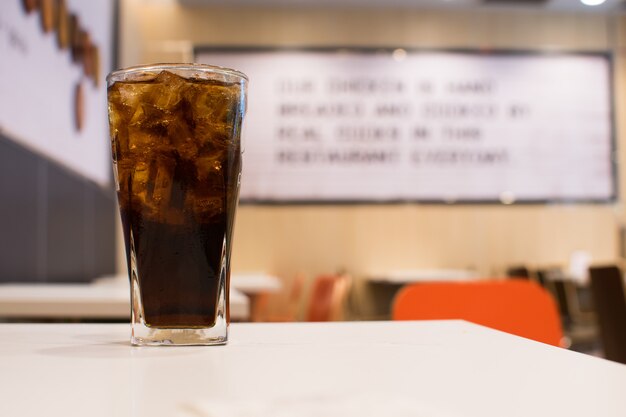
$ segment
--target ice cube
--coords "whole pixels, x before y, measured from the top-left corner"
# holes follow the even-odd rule
[[[163,137],[152,130],[132,125],[128,127],[128,141],[129,143],[128,148],[130,153],[136,155],[143,155],[147,156],[158,144],[163,142]]]
[[[111,123],[110,127],[111,149],[114,162],[115,162],[123,158],[128,152],[129,147],[128,138],[128,133],[127,128],[124,127],[119,129],[115,128]]]
[[[197,181],[194,187],[189,194],[186,205],[192,207],[193,213],[197,221],[202,222],[210,221],[210,220],[224,211],[225,186],[222,160],[219,154],[215,153],[200,155],[195,162],[196,177]]]
[[[134,201],[138,203],[142,206],[148,206],[148,183],[150,176],[150,168],[149,164],[143,161],[140,161],[135,164],[132,170],[131,183],[131,187],[130,192]],[[123,174],[121,177],[124,178]]]
[[[176,163],[174,159],[163,155],[158,155],[154,162],[153,172],[151,174],[153,185],[152,196],[152,200],[157,207],[162,209],[169,204],[171,195],[175,167]]]
[[[190,160],[195,159],[198,151],[198,147],[191,128],[186,120],[182,117],[172,117],[167,126],[167,133],[170,143],[175,147],[176,151],[183,159]]]
[[[234,85],[224,85],[206,82],[200,82],[193,85],[186,93],[185,97],[191,105],[192,109],[194,129],[194,133],[198,141],[202,146],[210,142],[214,143],[217,147],[226,146],[228,141],[232,136],[234,125],[238,110],[239,102],[238,98],[239,92],[238,86]]]
[[[227,149],[232,143],[233,134],[232,129],[232,125],[222,123],[218,123],[214,121],[209,117],[196,118],[194,133],[197,142],[200,148],[209,147],[216,149]]]
[[[197,158],[195,164],[196,165],[197,179],[203,187],[210,183],[212,187],[216,187],[222,189],[224,186],[224,179],[222,169],[222,164],[220,156],[216,154],[211,154],[209,155],[204,155]]]
[[[113,100],[109,99],[108,110],[109,120],[111,129],[118,129],[122,127],[127,121],[125,116],[130,113],[130,108],[125,107],[118,101]]]
[[[163,112],[151,105],[144,102],[144,95],[152,89],[152,83],[115,83],[109,89],[109,116],[111,128],[111,140],[117,140],[116,148],[118,155],[124,155],[129,151],[134,154],[147,152],[160,141],[160,137],[167,132],[163,126],[164,116]]]
[[[192,206],[194,218],[199,222],[204,222],[215,221],[217,216],[225,214],[228,195],[227,194],[227,190],[222,187],[216,186],[216,183],[208,183],[195,188],[190,192],[187,204]]]
[[[164,110],[173,111],[181,101],[184,93],[188,86],[188,82],[183,78],[168,71],[163,71],[154,79],[154,88],[150,93],[147,99],[158,108]]]
[[[195,203],[194,212],[197,220],[201,222],[205,221],[209,221],[224,212],[224,201],[223,197],[219,196],[207,196],[205,197],[199,197],[195,199]]]
[[[203,117],[208,117],[215,123],[231,123],[234,119],[234,112],[236,112],[239,104],[238,95],[239,91],[237,86],[217,85],[213,83],[197,83],[186,92],[186,97],[192,105],[195,119]]]
[[[186,191],[184,186],[177,177],[179,174],[178,162],[172,157],[160,154],[156,157],[153,163],[153,170],[151,173],[151,179],[153,186],[151,197],[151,204],[156,208],[155,219],[161,223],[173,225],[179,225],[184,223],[185,217],[183,203],[186,197]]]
[[[128,124],[139,126],[145,128],[152,129],[161,127],[165,128],[171,116],[166,112],[151,104],[147,103],[142,103],[136,107],[134,112]]]
[[[113,105],[120,114],[128,113],[132,114],[139,105],[140,103],[144,102],[144,96],[150,93],[153,87],[153,83],[122,83],[115,83],[108,88],[109,103]]]
[[[135,164],[131,160],[121,158],[116,162],[114,164],[114,173],[116,177],[116,184],[119,202],[122,207],[128,207],[129,201],[130,189],[129,187],[131,178],[135,168]]]

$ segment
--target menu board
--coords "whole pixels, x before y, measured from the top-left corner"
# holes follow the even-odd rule
[[[490,202],[609,201],[615,198],[610,57],[602,54],[550,54],[528,53],[325,49],[294,50],[197,48],[195,61],[238,69],[249,75],[249,102],[244,131],[244,167],[240,199],[250,202]]]
[[[90,180],[103,185],[109,184],[111,168],[107,118],[105,77],[112,67],[115,0],[3,0],[0,5],[0,132],[22,146],[53,161]]]

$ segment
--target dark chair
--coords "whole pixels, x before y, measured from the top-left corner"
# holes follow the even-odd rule
[[[572,322],[571,305],[570,298],[568,295],[568,283],[561,279],[557,280],[551,281],[551,285],[553,292],[553,294],[557,302],[562,320],[565,326],[569,326]]]
[[[564,326],[569,326],[573,320],[572,315],[572,310],[576,302],[572,297],[576,296],[571,292],[575,290],[575,285],[571,282],[565,279],[561,270],[557,268],[550,268],[546,269],[540,269],[536,271],[537,280],[541,286],[551,292],[557,303]]]
[[[591,290],[593,302],[597,317],[606,360],[607,359],[626,364],[626,297],[624,293],[624,285],[621,270],[616,266],[603,266],[589,268],[590,276]]]
[[[546,280],[545,274],[546,270],[540,270],[533,274],[526,266],[521,265],[519,266],[513,266],[508,268],[506,272],[507,277],[511,278],[522,279],[534,280],[538,282],[542,287],[546,288],[547,278]]]
[[[535,272],[535,275],[538,283],[543,287],[551,291],[551,288],[549,288],[549,280],[548,275],[552,274],[551,273],[550,270],[546,270],[540,269]]]
[[[523,266],[514,266],[507,269],[507,277],[514,278],[518,278],[529,279],[530,277],[530,272],[527,267]]]
[[[537,280],[552,294],[557,303],[564,331],[569,341],[569,348],[576,351],[588,353],[596,351],[599,344],[599,333],[594,313],[589,307],[588,303],[579,296],[589,289],[579,285],[567,277],[560,268],[545,268],[536,271]]]

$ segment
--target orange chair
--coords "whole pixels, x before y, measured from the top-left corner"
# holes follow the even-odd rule
[[[252,321],[259,322],[293,322],[298,320],[298,314],[302,297],[305,279],[304,275],[300,273],[293,278],[289,290],[276,293],[264,293],[257,296],[255,308],[252,314]]]
[[[312,286],[310,300],[306,317],[306,321],[312,322],[327,321],[336,321],[343,319],[343,312],[344,302],[348,294],[350,283],[350,277],[347,275],[324,275],[316,278]]]
[[[459,283],[446,282],[436,283],[419,283],[410,285],[402,289],[394,300],[392,316],[394,320],[416,320],[461,319],[513,334],[560,347],[563,336],[560,320],[555,302],[548,292],[537,284],[526,280],[506,280],[498,281]]]

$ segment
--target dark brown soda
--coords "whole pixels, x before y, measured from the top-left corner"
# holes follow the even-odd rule
[[[144,322],[147,326],[163,328],[190,328],[211,327],[215,324],[220,285],[225,285],[226,309],[228,305],[228,278],[231,237],[238,196],[241,161],[240,133],[243,108],[240,104],[241,86],[212,80],[186,79],[164,71],[152,78],[114,83],[108,88],[112,149],[125,240],[129,274],[136,274],[140,295]]]
[[[139,212],[122,210],[122,219],[125,229],[132,231],[136,260],[136,265],[143,306],[144,320],[148,326],[161,327],[210,327],[215,324],[218,287],[220,280],[222,246],[225,238],[226,219],[210,224],[197,224],[171,225],[143,220]],[[130,266],[130,248],[127,246],[127,256]]]
[[[222,209],[206,218],[199,216],[195,210],[184,207],[194,198],[189,194],[196,181],[188,176],[192,174],[183,169],[175,169],[171,189],[171,199],[166,209],[174,213],[174,222],[166,215],[160,220],[151,219],[152,213],[133,196],[132,181],[120,188],[120,193],[127,192],[126,196],[120,194],[120,209],[125,236],[127,261],[130,269],[132,265],[131,258],[136,260],[135,265],[140,291],[145,323],[148,327],[172,328],[212,327],[215,322],[219,287],[222,270],[227,273],[229,260],[225,255],[229,250],[238,189],[237,177],[241,164],[239,148],[235,147],[222,164],[230,168],[223,171],[227,179],[228,188],[212,190],[211,196],[222,204]],[[179,167],[185,165],[183,161],[177,161]]]

